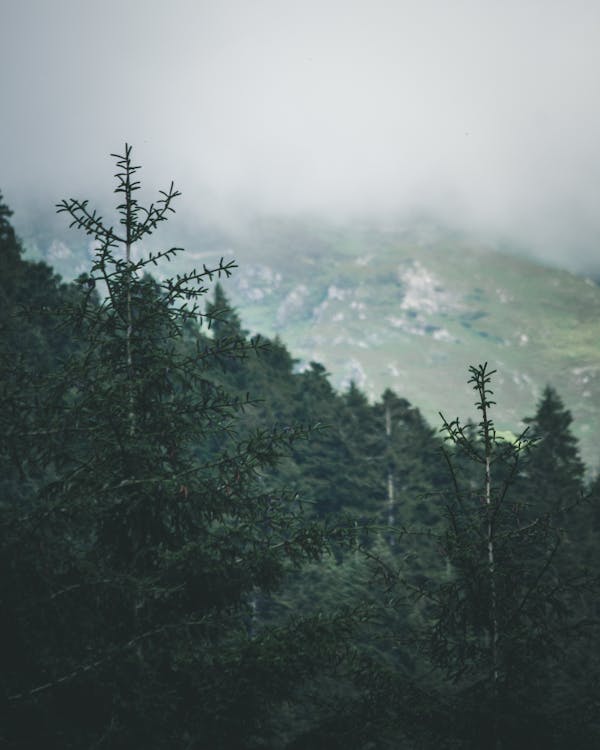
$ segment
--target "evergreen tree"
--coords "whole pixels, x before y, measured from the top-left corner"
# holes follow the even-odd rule
[[[246,336],[248,332],[242,330],[241,321],[237,312],[231,307],[220,282],[216,282],[214,286],[214,293],[213,298],[206,306],[206,316],[209,321],[210,328],[214,339],[219,340],[225,338],[242,338]]]
[[[59,354],[64,343],[62,334],[54,325],[48,312],[64,303],[74,290],[61,282],[60,278],[44,263],[30,263],[23,260],[23,248],[10,222],[12,212],[4,202],[0,192],[0,344],[18,350],[21,356],[32,356],[39,371],[49,365],[49,360]]]
[[[340,439],[339,424],[340,412],[336,394],[329,380],[329,374],[321,364],[312,361],[308,368],[301,373],[297,381],[290,418],[298,422],[311,422],[320,428],[310,442],[299,443],[295,446],[293,458],[301,473],[300,481],[296,488],[300,498],[320,516],[342,512],[349,497],[345,491],[348,487],[346,470],[350,460],[350,455],[344,440]]]
[[[388,561],[382,568],[387,582],[396,577],[396,608],[420,605],[425,616],[414,622],[414,645],[427,657],[433,671],[418,673],[420,688],[434,697],[432,703],[423,702],[420,709],[431,711],[432,719],[426,738],[437,747],[486,748],[561,748],[572,742],[581,748],[596,747],[600,733],[592,708],[597,699],[596,674],[588,673],[580,685],[570,672],[593,642],[598,629],[581,603],[593,581],[581,571],[561,565],[564,533],[552,514],[546,513],[524,520],[515,482],[531,446],[525,435],[511,443],[503,441],[496,433],[491,415],[494,403],[488,364],[470,368],[480,419],[474,436],[468,425],[444,420],[444,431],[455,451],[447,453],[454,491],[446,500],[444,533],[430,535],[431,542],[443,555],[439,574],[415,585],[402,568]],[[455,472],[454,454],[457,450],[479,469],[479,482],[474,486],[471,474],[465,484]]]
[[[552,387],[547,386],[538,404],[535,415],[524,420],[529,427],[529,435],[536,440],[524,471],[521,486],[531,515],[536,516],[541,513],[554,512],[579,502],[583,495],[585,467],[579,455],[577,441],[571,430],[572,418],[570,411],[566,409],[560,397]]]
[[[270,746],[272,708],[291,698],[298,685],[339,660],[338,620],[299,617],[273,628],[254,628],[252,604],[257,591],[265,595],[279,585],[288,567],[320,556],[328,539],[321,525],[305,522],[293,498],[260,480],[297,435],[296,430],[255,432],[240,440],[235,433],[242,404],[210,376],[213,361],[245,356],[253,343],[233,338],[210,341],[184,334],[202,313],[198,304],[208,280],[231,273],[234,264],[220,264],[158,283],[143,275],[150,265],[177,252],[173,248],[135,261],[132,247],[168,217],[178,193],[172,187],[147,209],[137,202],[136,171],[129,146],[117,158],[118,228],[109,227],[85,201],[63,201],[58,208],[98,242],[91,273],[81,279],[60,324],[69,337],[68,355],[35,381],[25,380],[14,350],[3,346],[2,368],[13,376],[0,404],[2,467],[16,476],[0,506],[0,592],[3,632],[0,682],[4,703],[0,735],[9,747],[222,748]]]
[[[388,389],[382,395],[381,402],[375,405],[375,412],[380,421],[379,432],[379,449],[384,461],[387,507],[386,512],[390,526],[419,524],[433,526],[439,519],[439,512],[430,498],[443,481],[441,476],[440,449],[441,445],[417,408]]]
[[[588,496],[590,503],[590,514],[589,512],[590,522],[588,528],[596,537],[600,532],[600,473],[597,473],[593,480],[590,483],[588,494]]]
[[[7,275],[11,273],[21,258],[22,249],[18,241],[10,220],[13,213],[8,206],[4,203],[2,192],[0,192],[0,267],[1,272],[0,278],[6,280]]]

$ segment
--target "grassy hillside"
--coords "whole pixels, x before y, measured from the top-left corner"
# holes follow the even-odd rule
[[[440,230],[425,222],[382,230],[362,225],[336,227],[315,223],[270,220],[255,223],[249,231],[234,237],[216,234],[197,235],[184,242],[189,252],[180,256],[179,264],[193,266],[222,256],[235,258],[241,266],[236,276],[225,283],[225,290],[239,310],[246,327],[269,336],[279,335],[302,364],[314,360],[324,363],[337,387],[344,387],[353,379],[374,398],[388,386],[420,407],[433,425],[439,424],[438,410],[450,417],[473,415],[473,396],[465,386],[467,364],[488,360],[499,372],[496,382],[498,405],[496,419],[499,429],[517,428],[522,417],[533,414],[537,398],[547,382],[556,387],[576,419],[575,427],[586,463],[597,466],[600,456],[600,290],[594,282],[484,247],[456,233]],[[74,252],[55,240],[45,255],[66,275],[77,266],[76,257],[88,247]]]
[[[233,248],[242,270],[228,287],[248,326],[270,335],[278,333],[302,361],[317,360],[327,365],[337,386],[343,387],[353,378],[374,398],[389,386],[418,405],[434,425],[439,423],[438,410],[449,416],[473,414],[473,398],[464,385],[467,364],[487,360],[497,368],[498,427],[514,428],[522,417],[533,413],[541,389],[549,382],[557,388],[576,419],[575,427],[588,463],[596,464],[600,456],[596,438],[600,433],[600,287],[591,281],[470,243],[460,236],[437,232],[427,226],[377,231],[365,227],[343,230],[272,225],[259,229],[253,240]]]

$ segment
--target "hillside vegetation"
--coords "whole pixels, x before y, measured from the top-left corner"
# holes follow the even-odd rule
[[[597,747],[600,742],[598,628],[600,480],[586,477],[571,413],[555,388],[547,387],[518,412],[509,375],[480,357],[452,372],[450,360],[434,363],[438,397],[453,395],[435,430],[403,390],[384,389],[370,400],[355,381],[336,391],[323,365],[314,360],[299,368],[283,339],[251,336],[224,288],[236,265],[227,261],[189,267],[175,248],[139,254],[134,248],[170,216],[179,195],[172,186],[149,208],[137,203],[136,169],[128,146],[117,158],[117,222],[108,226],[85,201],[70,199],[59,203],[60,212],[95,240],[88,271],[67,284],[46,264],[26,260],[7,206],[0,200],[0,620],[0,740],[5,747],[126,748],[408,750]],[[361,295],[370,273],[379,278],[383,296],[396,296],[397,319],[381,327],[412,343],[452,345],[453,337],[485,342],[495,333],[485,315],[465,319],[464,299],[439,282],[426,249],[416,258],[369,261],[342,244],[328,266],[306,251],[295,262],[322,267],[304,291],[273,268],[247,271],[236,288],[258,304],[258,290],[280,316],[278,324],[316,338],[346,321],[356,337],[376,323],[377,298]],[[511,308],[481,279],[476,310]],[[504,402],[506,413],[519,412],[507,441],[496,428],[495,416]],[[455,418],[453,383],[460,382],[469,406],[462,419]],[[185,264],[167,278],[166,263]]]
[[[465,362],[488,360],[499,369],[498,382],[505,396],[496,416],[499,427],[513,430],[548,384],[556,388],[575,417],[574,429],[588,466],[598,466],[597,436],[600,429],[600,289],[593,281],[484,246],[464,235],[422,220],[384,230],[371,225],[350,224],[336,227],[319,221],[259,220],[235,235],[204,230],[187,237],[188,252],[181,253],[169,268],[161,265],[158,274],[189,269],[199,262],[213,263],[221,257],[235,257],[241,268],[223,287],[249,330],[272,337],[279,334],[302,366],[317,360],[329,370],[334,386],[344,389],[353,379],[372,401],[388,387],[416,403],[433,426],[439,424],[438,412],[443,408],[455,414],[467,413],[471,400],[461,385]],[[63,240],[38,240],[37,254],[50,260],[65,276],[85,267],[88,250],[66,235]]]
[[[262,234],[251,243],[233,247],[242,264],[241,274],[233,281],[231,295],[249,327],[271,335],[278,332],[301,361],[320,360],[332,374],[333,383],[344,388],[352,378],[373,398],[388,386],[417,404],[433,425],[439,422],[438,413],[443,407],[458,415],[470,409],[469,397],[460,386],[465,362],[487,360],[497,365],[505,402],[499,405],[496,422],[506,428],[513,427],[548,384],[557,388],[573,413],[586,460],[594,466],[598,461],[596,441],[600,426],[600,287],[591,281],[482,246],[428,225],[384,232],[358,227],[334,231],[325,227],[262,227]]]

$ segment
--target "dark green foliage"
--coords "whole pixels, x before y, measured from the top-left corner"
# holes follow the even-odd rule
[[[2,406],[3,476],[14,477],[2,502],[2,609],[4,616],[2,690],[7,706],[2,729],[9,746],[112,747],[252,747],[267,743],[270,706],[280,703],[304,678],[336,662],[336,640],[326,619],[315,629],[307,619],[256,632],[252,625],[252,597],[280,585],[286,567],[319,558],[331,533],[315,523],[306,523],[292,497],[265,485],[260,477],[295,440],[298,430],[253,430],[238,438],[235,426],[244,403],[210,377],[211,363],[242,358],[257,345],[237,336],[209,340],[190,334],[190,325],[204,317],[197,302],[214,276],[228,276],[233,264],[221,264],[158,283],[143,274],[157,257],[173,255],[175,248],[144,259],[133,259],[133,245],[166,219],[178,194],[171,188],[148,210],[137,204],[135,168],[128,148],[118,160],[119,229],[109,228],[83,201],[64,201],[59,207],[98,242],[94,264],[65,304],[59,320],[69,341],[68,354],[32,383],[10,347],[3,352],[3,368],[11,374],[12,390],[4,390]]]
[[[499,439],[491,417],[494,404],[487,365],[470,369],[480,417],[476,423],[444,422],[444,443],[409,402],[388,390],[372,405],[355,384],[336,394],[323,367],[315,362],[300,371],[283,342],[250,338],[227,299],[224,282],[234,266],[223,262],[160,282],[147,275],[157,259],[172,257],[176,248],[140,260],[133,245],[168,217],[178,193],[172,187],[148,210],[138,204],[136,174],[128,147],[118,162],[119,223],[115,230],[78,200],[59,206],[97,242],[91,272],[67,286],[45,265],[27,263],[0,200],[0,435],[0,688],[3,701],[0,742],[10,748],[344,748],[410,750],[436,748],[590,748],[598,746],[597,555],[599,480],[583,491],[583,467],[570,429],[571,417],[552,388],[546,390],[526,433],[516,443]]]
[[[600,474],[599,472],[590,484],[588,498],[590,507],[588,531],[592,532],[594,536],[600,533]]]
[[[572,417],[555,390],[547,385],[537,406],[535,415],[524,420],[529,427],[529,432],[535,441],[530,458],[524,471],[521,483],[522,491],[527,494],[527,502],[529,510],[534,516],[548,512],[556,512],[580,500],[583,493],[585,468],[580,458],[576,440],[571,431]]]
[[[445,532],[432,537],[446,561],[445,573],[413,587],[412,605],[423,604],[423,621],[415,624],[415,641],[438,674],[428,686],[440,695],[440,704],[452,706],[452,725],[441,723],[436,747],[488,748],[563,747],[576,735],[581,747],[594,747],[600,728],[590,717],[596,697],[588,684],[582,692],[569,672],[591,645],[598,632],[580,602],[594,582],[584,571],[560,565],[565,535],[554,513],[544,512],[524,519],[515,481],[533,446],[524,435],[511,444],[497,437],[491,413],[494,403],[490,386],[493,373],[485,365],[471,368],[471,383],[476,391],[480,422],[473,428],[464,428],[458,420],[443,423],[449,443],[479,469],[479,482],[465,481],[456,472],[451,451],[447,454],[455,492],[447,499]],[[399,572],[398,577],[406,584],[406,576]]]
[[[0,267],[2,273],[1,277],[4,281],[6,286],[7,278],[14,270],[21,259],[22,249],[18,241],[10,220],[13,213],[3,201],[2,193],[0,192]]]
[[[22,247],[9,221],[12,211],[4,204],[0,192],[0,345],[5,349],[18,350],[20,356],[31,356],[33,365],[38,369],[47,368],[63,351],[66,342],[62,331],[57,329],[48,313],[64,303],[74,291],[73,287],[62,284],[59,277],[55,275],[50,267],[43,263],[28,263],[22,259]]]
[[[212,333],[212,337],[216,340],[245,337],[248,333],[243,331],[239,316],[236,311],[231,308],[225,294],[221,283],[217,282],[214,287],[214,293],[213,300],[206,305],[206,314]]]

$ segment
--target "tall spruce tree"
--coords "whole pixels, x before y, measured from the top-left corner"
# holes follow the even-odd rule
[[[339,659],[339,628],[333,619],[296,617],[273,628],[254,628],[252,602],[256,591],[266,594],[279,585],[287,568],[320,556],[328,539],[322,526],[305,521],[292,497],[261,481],[261,477],[294,440],[297,431],[257,431],[241,440],[235,435],[242,401],[227,394],[210,373],[215,360],[244,356],[255,344],[235,337],[213,340],[188,333],[203,318],[199,302],[212,278],[229,275],[234,263],[221,263],[156,283],[144,273],[158,261],[175,255],[175,248],[138,258],[134,247],[171,214],[178,193],[172,186],[147,208],[137,201],[137,170],[128,145],[117,158],[118,226],[107,224],[84,200],[64,200],[58,208],[97,242],[94,263],[65,309],[57,311],[61,329],[69,338],[68,354],[54,368],[32,380],[13,349],[2,347],[2,368],[12,376],[0,404],[2,465],[16,477],[0,505],[0,593],[3,631],[0,681],[3,703],[0,737],[11,748],[49,747],[74,748],[241,748],[273,745],[270,718],[273,708],[292,696],[300,683]]]

